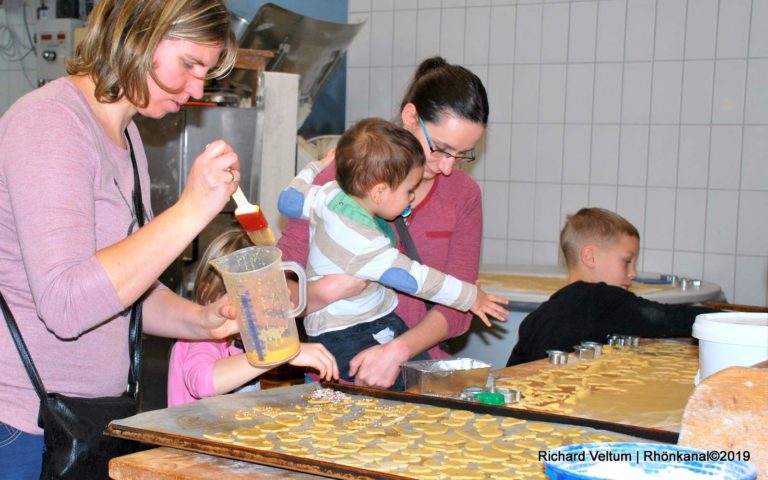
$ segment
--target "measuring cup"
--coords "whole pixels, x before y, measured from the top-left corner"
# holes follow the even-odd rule
[[[222,276],[230,302],[237,306],[238,314],[238,324],[242,340],[249,363],[258,367],[268,367],[288,361],[299,353],[300,346],[296,323],[294,317],[305,309],[306,303],[306,275],[302,267],[295,262],[281,260],[282,252],[275,246],[254,246],[239,250],[209,262]],[[297,308],[292,308],[284,270],[294,271],[299,278],[299,298]]]

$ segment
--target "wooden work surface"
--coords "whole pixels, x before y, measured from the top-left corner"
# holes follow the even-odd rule
[[[248,478],[254,478],[271,480],[286,479],[298,480],[324,478],[313,475],[252,463],[165,447],[160,447],[116,458],[110,461],[109,472],[111,478],[117,480],[151,480],[155,479],[200,480],[218,480]]]
[[[553,365],[546,359],[496,370],[498,377],[497,386],[513,388],[521,391],[523,398],[518,406],[536,411],[549,412],[674,432],[679,432],[685,406],[695,387],[694,380],[698,366],[698,347],[690,344],[671,342],[649,342],[635,348],[607,352],[598,359],[576,361],[571,353],[568,365]]]
[[[516,290],[534,292],[541,292],[549,296],[566,286],[568,282],[566,276],[549,276],[503,273],[481,272],[479,276],[479,280],[482,286],[486,288],[503,288],[509,290]],[[630,291],[640,296],[646,296],[649,294],[677,288],[676,286],[669,284],[652,284],[632,283]]]

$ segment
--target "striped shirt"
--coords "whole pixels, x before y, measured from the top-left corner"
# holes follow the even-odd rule
[[[373,281],[358,295],[337,301],[305,317],[304,324],[308,334],[314,336],[331,331],[341,330],[357,324],[374,320],[392,312],[397,305],[397,297],[393,289],[466,312],[473,305],[477,294],[476,286],[421,264],[412,260],[394,248],[394,233],[384,220],[372,216],[353,199],[344,193],[335,181],[321,186],[311,185],[314,178],[323,168],[320,162],[311,162],[280,195],[278,206],[281,213],[287,217],[308,219],[310,224],[310,245],[306,271],[311,281],[326,275],[343,273]]]

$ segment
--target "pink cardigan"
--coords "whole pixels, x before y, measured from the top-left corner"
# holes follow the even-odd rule
[[[29,93],[16,102],[0,119],[0,288],[14,315],[47,391],[86,397],[119,395],[126,387],[128,368],[128,317],[110,280],[95,255],[96,251],[122,240],[136,228],[131,199],[134,181],[129,152],[111,142],[81,94],[67,78],[61,78]],[[4,324],[0,332],[0,421],[29,433],[41,434],[37,421],[39,402]],[[136,126],[131,123],[129,130],[136,154],[145,208],[150,213],[150,186],[145,155]]]
[[[474,283],[478,276],[482,230],[482,201],[480,189],[476,182],[461,170],[455,170],[450,176],[438,176],[429,194],[413,211],[409,218],[410,223],[409,230],[421,258],[422,263],[463,280]],[[306,266],[308,251],[309,233],[307,220],[294,220],[289,221],[277,245],[283,252],[283,260],[292,260]],[[409,327],[417,325],[426,313],[425,303],[421,300],[398,292],[398,306],[395,311]],[[472,313],[463,313],[445,306],[435,306],[447,319],[450,337],[460,336],[468,330],[472,317]],[[315,180],[315,184],[323,184],[335,178],[335,167],[328,167]],[[451,358],[449,354],[436,346],[428,351],[433,359]]]

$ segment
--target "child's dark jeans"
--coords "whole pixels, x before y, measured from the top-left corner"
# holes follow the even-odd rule
[[[387,343],[387,340],[379,341],[375,336],[396,338],[406,332],[408,328],[401,318],[393,312],[385,316],[370,322],[354,325],[342,330],[327,332],[317,336],[308,336],[308,342],[320,342],[335,356],[340,372],[341,379],[352,383],[355,379],[349,376],[349,362],[358,353],[370,347]],[[405,387],[402,375],[398,375],[396,383],[389,389],[402,391]],[[410,360],[430,360],[429,356],[425,351]],[[391,332],[385,332],[388,328]]]

